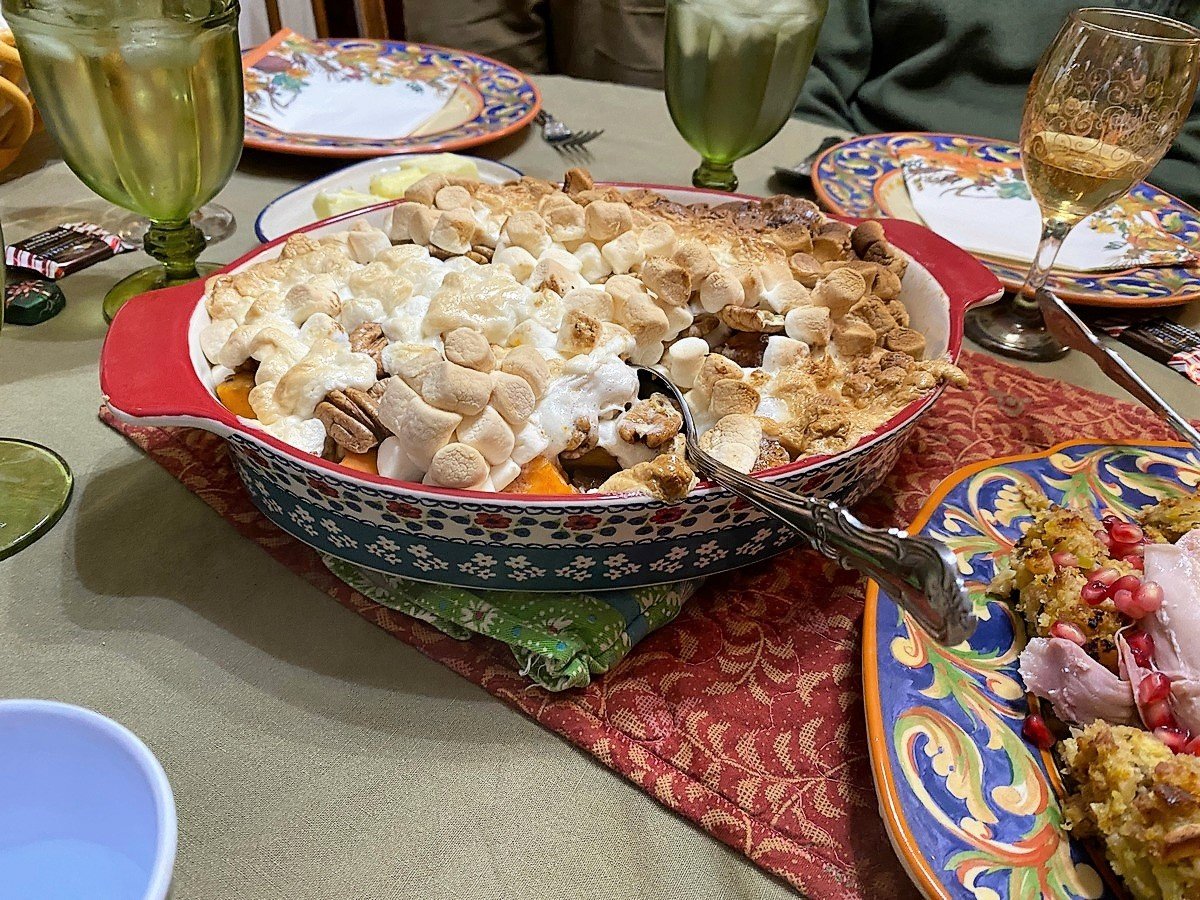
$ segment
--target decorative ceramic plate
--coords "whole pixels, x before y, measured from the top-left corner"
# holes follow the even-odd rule
[[[318,217],[313,208],[313,202],[321,191],[338,191],[348,189],[367,193],[372,176],[420,159],[423,154],[406,154],[397,156],[373,158],[350,165],[292,189],[269,202],[255,220],[255,233],[261,242],[266,243],[316,221]],[[501,184],[521,177],[523,172],[505,163],[467,155],[476,164],[480,180],[487,183]],[[378,197],[376,203],[387,202],[385,198]]]
[[[516,131],[532,119],[541,105],[539,90],[526,75],[500,62],[477,54],[430,45],[397,41],[354,39],[306,39],[284,30],[262,45],[246,52],[243,58],[246,110],[269,118],[285,116],[303,106],[330,111],[339,108],[339,128],[347,118],[347,108],[366,123],[404,118],[403,102],[384,100],[385,108],[380,111],[377,98],[397,96],[387,90],[394,87],[414,103],[425,102],[433,92],[449,98],[403,137],[389,137],[317,133],[320,124],[307,131],[281,131],[246,115],[245,144],[249,147],[293,154],[335,157],[371,157],[406,152],[448,151],[480,145]]]
[[[839,214],[859,217],[888,216],[921,222],[910,201],[897,154],[899,149],[914,148],[973,154],[987,161],[1009,165],[1019,177],[1021,168],[1019,148],[1010,143],[993,139],[937,133],[894,133],[859,137],[830,148],[817,161],[812,174],[815,192],[825,207]],[[1200,298],[1200,268],[1165,266],[1092,273],[1054,272],[1048,286],[1063,299],[1082,305],[1129,308],[1180,305]],[[1189,246],[1200,245],[1200,213],[1186,203],[1142,181],[1130,191],[1131,200],[1156,218],[1163,230]],[[1028,266],[1012,261],[980,257],[1008,289],[1017,290],[1022,286]]]
[[[1200,480],[1200,456],[1187,446],[1159,442],[1135,445],[1106,445],[1073,441],[1038,454],[983,462],[957,471],[936,489],[912,529],[944,540],[956,553],[981,620],[971,640],[952,649],[938,646],[873,585],[868,589],[864,633],[864,678],[870,752],[882,814],[899,857],[925,896],[942,900],[1035,900],[1044,896],[1064,900],[1120,896],[1098,874],[1108,868],[1065,832],[1059,798],[1061,784],[1050,757],[1024,741],[1019,731],[1028,706],[1016,662],[1025,641],[1023,627],[1009,606],[984,596],[997,558],[1008,554],[1031,520],[1017,488],[1042,492],[1055,503],[1128,517],[1165,497],[1195,492]]]

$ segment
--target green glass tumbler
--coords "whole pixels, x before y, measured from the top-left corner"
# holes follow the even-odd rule
[[[70,169],[103,199],[150,219],[143,246],[160,264],[132,274],[113,287],[104,299],[103,314],[109,322],[123,303],[139,293],[192,280],[216,267],[195,262],[205,246],[204,236],[189,218],[227,183],[239,159],[243,141],[243,85],[237,26],[238,0],[167,0],[149,5],[118,0],[76,0],[58,5],[38,0],[2,0],[3,13],[14,34],[36,106]]]
[[[666,97],[670,114],[680,134],[703,158],[693,175],[694,186],[725,191],[734,191],[739,184],[732,168],[736,161],[763,146],[778,133],[792,113],[809,70],[829,0],[783,0],[767,5],[751,0],[668,0],[666,17],[665,64]]]

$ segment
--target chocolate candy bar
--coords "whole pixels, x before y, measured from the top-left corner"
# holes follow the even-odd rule
[[[37,234],[6,247],[5,258],[7,265],[27,268],[53,279],[60,278],[120,253],[134,250],[134,245],[98,226],[86,223],[67,223]]]
[[[1096,323],[1104,332],[1149,357],[1167,365],[1182,374],[1194,383],[1200,384],[1200,333],[1165,317],[1160,317],[1136,322],[1108,319],[1101,320]]]

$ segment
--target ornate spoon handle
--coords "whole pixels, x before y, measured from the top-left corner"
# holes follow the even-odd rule
[[[879,583],[927,632],[944,645],[955,645],[969,637],[975,626],[974,612],[953,553],[943,544],[927,537],[910,535],[900,529],[880,529],[866,526],[848,510],[833,501],[797,495],[768,483],[747,477],[710,456],[689,435],[688,456],[705,476],[797,531],[814,548],[843,567],[858,571]]]

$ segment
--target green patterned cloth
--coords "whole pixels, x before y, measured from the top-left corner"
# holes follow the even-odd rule
[[[470,590],[412,581],[354,566],[327,555],[322,560],[334,575],[374,602],[420,619],[455,639],[466,640],[477,634],[508,644],[525,676],[553,692],[587,685],[592,677],[610,670],[646,635],[673,619],[702,582],[703,578],[629,591],[612,591],[593,594],[513,592]]]

